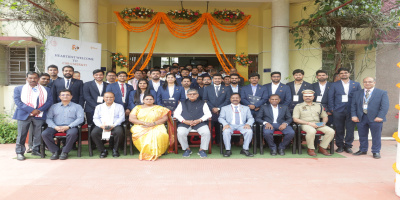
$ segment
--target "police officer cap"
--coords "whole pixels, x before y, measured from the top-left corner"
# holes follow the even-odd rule
[[[303,90],[302,92],[303,96],[314,96],[314,92],[315,93],[313,90],[307,89],[308,90]]]

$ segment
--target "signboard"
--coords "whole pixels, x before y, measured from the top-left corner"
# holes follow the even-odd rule
[[[84,41],[68,39],[56,37],[48,36],[46,43],[45,58],[46,73],[47,71],[47,66],[54,64],[59,67],[59,76],[63,78],[62,72],[62,68],[67,65],[73,66],[75,71],[79,71],[81,75],[81,79],[84,83],[93,79],[93,70],[101,68],[101,44],[99,43],[84,42]]]

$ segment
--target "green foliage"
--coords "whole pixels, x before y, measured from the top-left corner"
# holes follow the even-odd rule
[[[0,115],[0,144],[13,143],[15,143],[17,138],[18,133],[17,130],[17,123],[16,121],[12,121],[9,116],[3,113],[1,114]]]

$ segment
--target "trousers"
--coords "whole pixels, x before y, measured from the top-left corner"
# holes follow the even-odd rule
[[[335,135],[336,142],[336,146],[339,147],[346,147],[351,148],[354,140],[354,132],[355,124],[351,119],[351,114],[346,111],[348,110],[346,110],[342,112],[333,112],[333,122],[335,126],[336,130],[336,137]]]
[[[208,126],[206,125],[204,125],[202,126],[196,130],[200,135],[201,136],[201,140],[200,149],[207,150],[208,150],[211,134]],[[187,128],[183,127],[178,127],[177,130],[177,135],[179,143],[181,144],[182,150],[185,150],[189,148],[188,142],[188,138],[187,137],[190,131],[193,130],[192,127]]]
[[[276,123],[272,123],[273,128],[272,130],[263,128],[263,134],[264,138],[267,142],[270,149],[275,150],[277,149],[276,145],[274,141],[273,135],[274,131],[279,131],[279,127],[281,124]],[[284,135],[283,140],[279,145],[278,149],[285,149],[287,145],[291,142],[295,134],[295,133],[292,127],[288,125],[286,128],[281,131],[283,134]]]
[[[315,149],[314,143],[315,139],[316,132],[319,131],[323,132],[325,134],[320,145],[322,148],[326,149],[334,137],[335,133],[335,131],[331,128],[327,126],[320,127],[316,129],[311,126],[307,125],[301,125],[302,130],[306,132],[306,139],[307,145],[309,149]]]
[[[369,120],[366,114],[365,113],[359,123],[357,123],[358,130],[359,136],[360,147],[360,151],[365,152],[369,151],[368,150],[368,145],[369,147],[368,138],[369,130],[371,130],[372,142],[372,148],[371,146],[372,153],[380,153],[381,147],[381,135],[383,124],[383,122],[369,122]]]
[[[16,144],[16,153],[19,154],[24,154],[26,150],[25,144],[29,128],[32,123],[32,132],[29,134],[33,136],[33,143],[32,147],[33,151],[39,152],[40,143],[41,143],[40,137],[41,133],[41,128],[45,121],[46,120],[42,120],[36,119],[32,115],[25,120],[18,120],[17,124],[18,126],[18,132]]]
[[[45,143],[49,149],[52,153],[56,152],[60,150],[58,146],[56,145],[54,140],[54,136],[57,132],[56,130],[50,127],[47,128],[47,129],[43,131],[42,136]],[[76,128],[72,128],[66,131],[66,143],[61,152],[68,153],[72,150],[73,143],[74,144],[78,137],[78,128],[74,127]]]
[[[98,150],[101,152],[105,150],[104,145],[102,141],[102,137],[103,129],[102,129],[99,127],[95,126],[90,134],[91,134],[92,140],[96,145]],[[123,127],[121,125],[114,127],[111,131],[111,133],[114,138],[113,145],[114,143],[113,149],[117,151],[119,146],[119,144],[123,143]],[[110,146],[112,141],[110,139]]]
[[[243,142],[243,149],[247,150],[249,149],[249,145],[253,137],[253,132],[251,128],[250,129],[246,129],[244,128],[244,124],[238,125],[233,125],[229,124],[230,128],[228,129],[226,129],[222,132],[224,145],[226,150],[231,150],[231,137],[234,131],[240,131],[241,134],[243,134],[244,141]]]

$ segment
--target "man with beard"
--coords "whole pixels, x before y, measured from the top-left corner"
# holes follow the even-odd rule
[[[115,95],[115,99],[114,102],[123,105],[123,106],[125,110],[125,116],[129,116],[130,112],[130,110],[128,108],[129,97],[129,93],[134,90],[132,86],[126,83],[125,82],[127,78],[127,73],[123,71],[117,72],[118,82],[108,85],[106,89],[106,92],[111,92]]]
[[[206,73],[204,70],[203,65],[199,64],[198,66],[197,64],[198,74],[200,76]]]
[[[96,106],[102,104],[105,91],[108,84],[107,83],[103,81],[104,76],[104,72],[99,69],[97,69],[93,71],[93,75],[94,79],[93,81],[86,82],[83,87],[85,103],[85,107],[84,110],[86,114],[87,124],[93,124],[93,117]]]
[[[111,84],[116,82],[117,75],[116,74],[114,71],[107,71],[106,74],[106,79],[108,84]]]
[[[166,77],[167,73],[168,73],[166,68],[161,68],[160,71],[160,80],[165,81],[166,81]]]
[[[150,74],[152,78],[149,82],[149,89],[152,90],[153,90],[157,92],[159,87],[164,84],[164,81],[160,80],[160,76],[161,74],[159,69],[152,69],[150,72]]]
[[[62,89],[63,90],[67,89],[72,92],[72,99],[71,101],[82,106],[82,109],[84,105],[83,88],[83,81],[72,78],[74,72],[74,68],[71,66],[67,65],[62,68],[64,78],[62,79],[58,79],[53,82],[52,87],[53,103],[57,103],[62,101],[61,100],[58,95]]]
[[[231,85],[230,85],[232,89],[233,93],[239,93],[240,95],[241,87],[239,86],[240,76],[237,74],[231,74],[230,77],[230,81]]]
[[[281,73],[279,72],[272,72],[271,74],[271,78],[272,82],[265,85],[263,85],[267,88],[269,96],[270,96],[273,94],[277,94],[280,98],[280,105],[284,105],[289,106],[292,100],[291,92],[289,87],[286,85],[280,82],[281,80]],[[269,102],[266,103],[269,104]]]
[[[290,111],[293,112],[293,110],[296,105],[296,104],[304,102],[303,98],[303,94],[302,91],[305,90],[310,89],[308,90],[313,90],[313,88],[311,84],[305,81],[303,81],[304,75],[304,71],[300,69],[295,69],[292,74],[295,80],[292,82],[287,83],[291,91],[292,101],[289,106]]]
[[[203,79],[203,87],[199,88],[199,95],[202,100],[203,98],[204,89],[208,86],[211,85],[211,77],[207,74],[205,74],[201,76]]]
[[[230,76],[228,75],[223,78],[223,83],[224,81],[225,86],[230,86],[230,81],[231,83]]]
[[[134,78],[128,81],[128,84],[133,86],[133,89],[136,90],[137,90],[137,85],[139,80],[143,78],[143,74],[142,71],[138,70],[136,72],[135,70],[134,77]]]
[[[197,68],[193,68],[191,72],[191,78],[193,79],[197,79],[197,78],[199,74],[199,70]]]
[[[187,93],[190,88],[191,90],[191,78],[189,77],[183,77],[182,82],[181,81],[182,85],[183,89],[184,88],[186,100],[188,98]]]
[[[239,76],[239,81],[238,82],[239,86],[243,86],[244,84],[244,78],[243,78]],[[238,74],[237,70],[238,69],[234,68],[230,70],[230,75],[234,74]]]
[[[330,125],[333,121],[333,117],[331,112],[329,112],[328,107],[328,96],[329,90],[331,86],[331,83],[327,81],[329,77],[328,76],[327,72],[323,70],[318,70],[316,73],[316,77],[318,80],[318,82],[312,84],[314,92],[316,97],[314,100],[314,102],[321,103],[321,104],[326,112],[327,111],[328,116],[328,120],[327,125]]]
[[[58,79],[62,79],[62,78],[58,76],[58,66],[54,65],[49,65],[47,69],[48,71],[49,76],[50,74],[50,80],[49,87],[51,87],[54,81]]]

